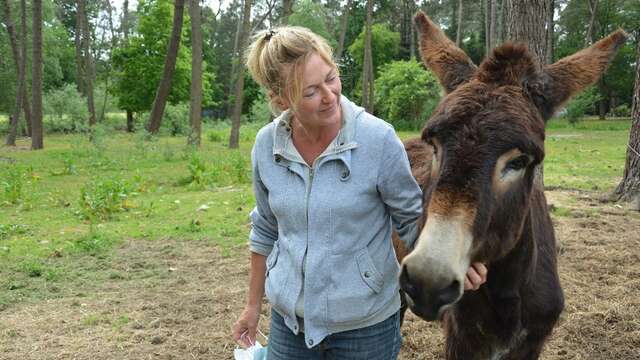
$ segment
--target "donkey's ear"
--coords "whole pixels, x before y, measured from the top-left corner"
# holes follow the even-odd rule
[[[618,30],[591,46],[549,65],[544,66],[540,75],[525,85],[542,114],[545,121],[552,117],[554,112],[573,96],[597,81],[606,70],[619,48],[625,41],[628,35],[622,30]]]
[[[438,78],[447,93],[451,92],[460,85],[468,81],[476,72],[477,68],[466,54],[451,41],[446,36],[439,27],[432,22],[421,10],[415,15],[415,21],[420,37],[420,46],[422,59],[426,67],[430,68]]]

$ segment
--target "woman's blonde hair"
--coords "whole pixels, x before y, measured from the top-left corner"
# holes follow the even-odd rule
[[[246,64],[254,80],[265,89],[280,97],[285,99],[295,106],[302,96],[304,65],[312,54],[318,54],[326,63],[338,69],[333,60],[332,49],[325,39],[306,28],[294,26],[286,26],[268,30],[263,30],[254,35],[248,49],[248,54]]]

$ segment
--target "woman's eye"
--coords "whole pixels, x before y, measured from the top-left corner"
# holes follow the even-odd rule
[[[528,165],[529,161],[529,159],[526,155],[522,155],[508,162],[505,167],[505,170],[511,170],[515,171],[520,170],[524,168]]]

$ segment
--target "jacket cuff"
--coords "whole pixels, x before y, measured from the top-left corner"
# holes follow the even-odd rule
[[[273,248],[273,245],[267,245],[262,242],[260,242],[253,238],[253,234],[251,234],[250,239],[249,247],[250,251],[264,256],[269,256]]]

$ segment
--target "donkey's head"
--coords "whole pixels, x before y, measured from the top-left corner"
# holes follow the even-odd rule
[[[423,130],[422,140],[432,148],[431,176],[427,184],[422,184],[425,192],[424,205],[425,220],[415,248],[403,261],[400,282],[407,295],[413,312],[427,320],[437,319],[446,308],[462,296],[466,271],[472,261],[492,262],[501,259],[513,249],[521,235],[530,206],[536,168],[544,158],[545,121],[573,95],[595,82],[604,71],[618,48],[626,38],[621,29],[588,48],[548,66],[540,67],[528,52],[527,46],[519,44],[506,44],[498,48],[477,68],[463,51],[456,47],[426,15],[420,12],[415,17],[421,39],[421,53],[424,63],[436,74],[447,93]]]

